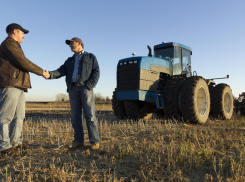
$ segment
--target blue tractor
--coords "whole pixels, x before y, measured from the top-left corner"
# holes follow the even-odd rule
[[[213,79],[205,79],[202,77],[197,75],[195,71],[192,74],[191,65],[191,59],[192,51],[190,47],[174,42],[164,43],[164,42],[154,46],[154,55],[152,56],[150,45],[148,46],[149,52],[148,56],[132,57],[119,60],[117,67],[117,86],[112,97],[112,104],[115,115],[120,119],[133,119],[135,120],[142,119],[146,120],[151,118],[154,112],[161,113],[161,116],[167,119],[180,119],[186,122],[202,124],[206,122],[209,116],[217,117],[225,119],[231,119],[233,112],[233,98],[231,88],[226,84],[218,84],[216,85]]]

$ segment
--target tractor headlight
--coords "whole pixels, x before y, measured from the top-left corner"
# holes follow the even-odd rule
[[[124,62],[124,65],[128,64],[126,63],[128,62]]]
[[[120,65],[123,65],[122,61],[121,63],[120,61]]]
[[[133,61],[129,61],[129,64],[133,64]]]
[[[134,63],[137,63],[137,60],[134,60]]]

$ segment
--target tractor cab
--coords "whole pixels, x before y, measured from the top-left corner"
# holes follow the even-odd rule
[[[189,77],[192,75],[191,70],[191,58],[192,52],[191,48],[182,44],[171,42],[167,43],[164,43],[157,45],[154,46],[154,57],[164,59],[169,61],[169,65],[171,72],[170,70],[170,75],[176,75],[185,74]]]

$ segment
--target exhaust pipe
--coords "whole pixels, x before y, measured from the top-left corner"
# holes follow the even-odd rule
[[[148,44],[147,47],[149,50],[148,56],[151,57],[152,57],[152,53],[151,48]]]

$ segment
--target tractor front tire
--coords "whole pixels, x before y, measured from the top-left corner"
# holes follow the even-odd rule
[[[197,76],[193,76],[188,78],[185,82],[181,91],[182,92],[181,97],[181,110],[183,118],[185,122],[189,122],[195,124],[205,124],[209,116],[210,108],[210,97],[209,90],[208,86],[206,82],[202,77]]]
[[[182,116],[180,108],[180,102],[182,85],[184,84],[185,80],[184,78],[173,78],[169,80],[164,88],[163,92],[164,106],[165,104],[164,112],[166,116],[167,119],[175,119],[180,120],[180,119]]]
[[[228,84],[219,84],[215,86],[210,93],[211,95],[211,111],[215,118],[216,117],[222,119],[231,119],[231,118],[233,114],[233,103],[234,105],[233,99],[232,92]]]
[[[127,119],[127,116],[126,111],[124,107],[124,101],[117,100],[116,97],[116,89],[113,93],[112,98],[112,106],[114,113],[114,114],[117,118],[121,120],[126,119]]]
[[[140,119],[147,120],[151,118],[152,118],[153,113],[154,109],[153,106],[147,103],[142,102],[138,101],[125,101],[124,104],[124,106],[126,110],[127,115],[129,119],[138,120]]]

